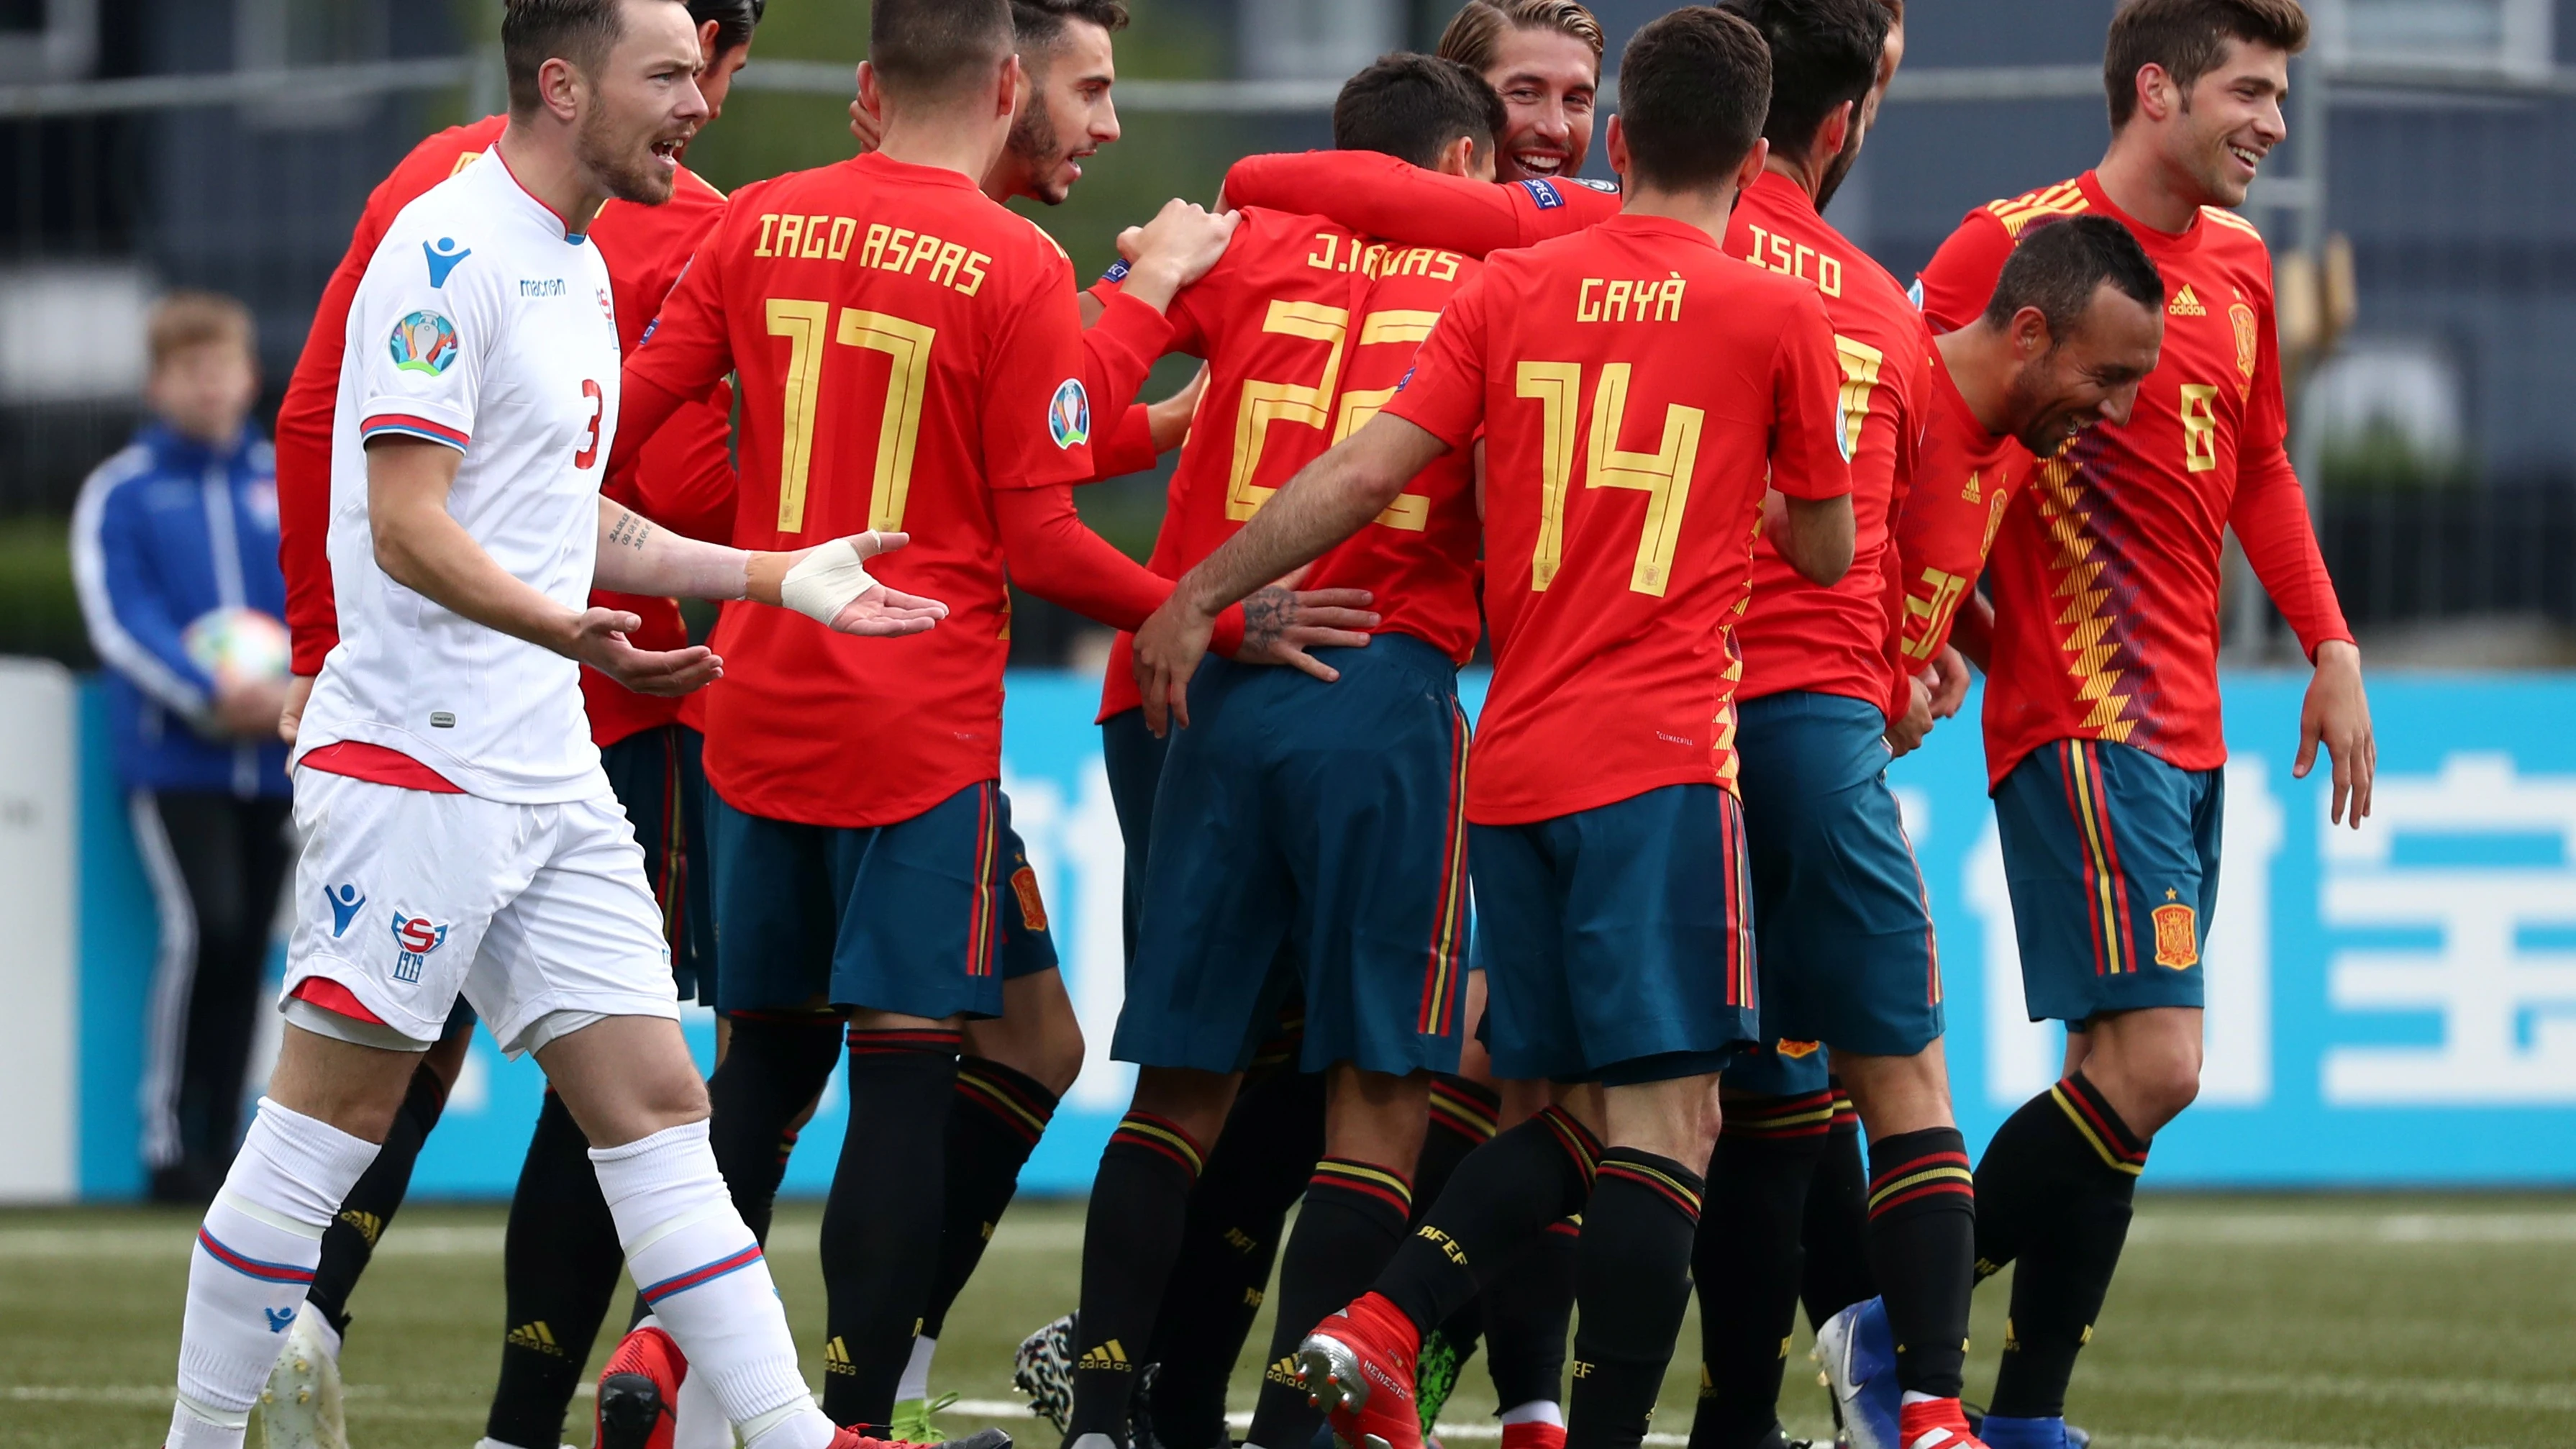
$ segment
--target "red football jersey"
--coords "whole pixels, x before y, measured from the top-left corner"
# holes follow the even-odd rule
[[[359,281],[389,225],[404,207],[491,147],[507,125],[503,115],[439,132],[419,143],[370,195],[343,259],[327,285],[280,408],[277,431],[282,567],[288,586],[288,618],[296,673],[315,674],[339,637],[326,552],[332,420],[344,350],[347,313]],[[632,347],[724,203],[720,192],[683,168],[671,200],[660,208],[610,201],[588,233],[609,267],[621,346]],[[603,492],[688,537],[723,538],[729,526],[732,486],[729,415],[721,408],[693,402],[665,429],[655,451],[605,481]],[[703,707],[703,691],[682,701],[638,694],[591,670],[581,675],[594,741],[601,746],[676,718],[695,725]],[[673,599],[602,592],[592,602],[635,612],[645,621],[632,637],[642,649],[669,649],[686,645],[686,629]]]
[[[910,532],[911,546],[869,566],[888,586],[946,601],[951,615],[931,632],[891,641],[846,637],[789,610],[728,605],[713,640],[728,672],[707,713],[708,779],[734,807],[769,818],[836,827],[870,827],[908,819],[999,770],[1008,597],[991,490],[1068,485],[1091,474],[1081,331],[1068,259],[1035,225],[985,198],[964,175],[872,154],[742,188],[628,365],[631,378],[681,398],[701,396],[730,370],[742,389],[736,545],[789,550],[872,528]]]
[[[1622,202],[1615,185],[1579,179],[1531,179],[1497,186],[1415,167],[1395,157],[1367,151],[1318,151],[1243,157],[1228,171],[1223,195],[1232,205],[1318,212],[1366,234],[1452,250],[1475,257],[1576,232],[1619,214]]]
[[[1670,784],[1734,785],[1735,690],[1742,670],[1733,634],[1747,601],[1765,479],[1788,496],[1818,500],[1848,494],[1833,330],[1814,286],[1741,265],[1704,233],[1670,218],[1624,215],[1578,235],[1499,255],[1456,298],[1424,347],[1415,377],[1385,408],[1463,450],[1482,428],[1486,444],[1486,605],[1494,636],[1495,672],[1470,765],[1467,817],[1482,824],[1517,824],[1604,806]]]
[[[2013,436],[1988,433],[1970,410],[1935,347],[1922,368],[1928,398],[1926,424],[1913,471],[1913,486],[1902,502],[1894,529],[1894,571],[1902,583],[1899,652],[1902,666],[1912,671],[1929,663],[1947,643],[1957,611],[1982,574],[2008,507],[2030,478],[2037,461]]]
[[[1472,656],[1483,628],[1478,603],[1477,563],[1482,531],[1476,508],[1473,449],[1455,449],[1422,471],[1376,520],[1317,561],[1302,584],[1307,588],[1357,588],[1370,590],[1381,622],[1376,632],[1402,632],[1435,646],[1462,665]],[[1427,247],[1397,247],[1373,253],[1375,278],[1367,287],[1334,415],[1333,441],[1338,442],[1372,418],[1398,393],[1443,310],[1484,265],[1453,252]]]
[[[1990,778],[1999,782],[2027,752],[2062,738],[2098,739],[2135,745],[2185,770],[2213,769],[2225,761],[2216,670],[2223,531],[2233,525],[2257,573],[2310,656],[2323,641],[2351,638],[2318,551],[2303,492],[2288,460],[2269,255],[2255,227],[2233,213],[2210,207],[2181,235],[2157,232],[2118,210],[2090,172],[2077,179],[1973,211],[1921,274],[1925,312],[1937,330],[1951,330],[1980,314],[2021,231],[2040,218],[2097,211],[2127,224],[2162,273],[2167,295],[2164,349],[2126,427],[2094,426],[2040,472],[2023,506],[2008,509],[1993,555],[1992,588],[1996,619],[1985,720]]]
[[[1227,540],[1281,484],[1328,448],[1333,438],[1333,410],[1353,347],[1353,317],[1365,307],[1371,248],[1357,234],[1314,216],[1246,208],[1223,258],[1206,275],[1177,295],[1165,313],[1172,331],[1166,348],[1208,360],[1210,374],[1169,487],[1165,512],[1147,568],[1174,580]],[[1131,634],[1119,634],[1107,663],[1100,720],[1142,705],[1133,675]]]
[[[1745,675],[1737,696],[1745,700],[1794,690],[1844,695],[1890,710],[1899,682],[1889,660],[1888,568],[1892,518],[1908,487],[1912,453],[1924,425],[1923,362],[1930,341],[1916,309],[1892,276],[1823,220],[1803,187],[1767,171],[1746,190],[1729,223],[1726,250],[1753,264],[1815,284],[1836,334],[1844,449],[1850,458],[1856,535],[1853,565],[1832,588],[1815,586],[1794,571],[1766,538],[1756,542],[1754,594],[1740,631]]]

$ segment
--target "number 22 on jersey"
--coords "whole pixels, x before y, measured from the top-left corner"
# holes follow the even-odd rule
[[[778,530],[791,534],[803,531],[816,418],[827,369],[828,344],[882,353],[890,360],[871,485],[868,528],[883,531],[902,530],[936,331],[930,327],[882,313],[841,306],[834,327],[830,302],[771,297],[766,306],[767,334],[788,340],[790,352],[782,388],[784,417],[780,449]]]
[[[1624,425],[1632,364],[1603,364],[1592,398],[1584,487],[1637,489],[1648,494],[1629,590],[1661,598],[1666,592],[1698,454],[1705,412],[1673,403],[1665,408],[1659,446],[1655,452],[1623,451],[1616,446]],[[1516,368],[1516,396],[1537,401],[1542,407],[1541,520],[1531,565],[1532,591],[1547,590],[1562,562],[1565,511],[1573,467],[1575,411],[1581,391],[1583,366],[1579,363],[1521,361]]]

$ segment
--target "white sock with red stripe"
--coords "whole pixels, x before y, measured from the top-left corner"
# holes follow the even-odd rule
[[[248,1412],[259,1396],[313,1279],[324,1232],[350,1190],[376,1155],[379,1147],[263,1098],[223,1188],[207,1211],[192,1257],[178,1366],[178,1397],[167,1442],[169,1449],[235,1449],[243,1443]]]
[[[621,1146],[589,1152],[635,1280],[650,1308],[689,1360],[691,1380],[702,1378],[747,1445],[758,1442],[760,1449],[824,1449],[833,1434],[799,1372],[789,1326],[758,1245],[730,1201],[710,1147],[708,1123],[701,1119]]]

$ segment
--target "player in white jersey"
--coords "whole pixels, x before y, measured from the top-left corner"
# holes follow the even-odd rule
[[[933,628],[944,607],[873,584],[862,563],[903,536],[865,534],[791,554],[747,553],[672,536],[598,494],[616,420],[619,356],[606,271],[580,232],[609,196],[653,205],[669,197],[679,148],[708,113],[694,82],[698,40],[681,0],[511,0],[502,30],[512,118],[494,153],[412,203],[389,230],[353,302],[337,412],[330,549],[343,637],[318,680],[298,738],[296,814],[308,842],[298,870],[284,1040],[269,1089],[192,1255],[170,1447],[234,1449],[317,1263],[323,1229],[376,1150],[413,1073],[461,991],[509,1052],[533,1051],[584,1131],[632,1274],[750,1449],[856,1449],[812,1404],[760,1251],[730,1202],[706,1140],[707,1097],[678,1031],[661,928],[634,840],[591,746],[576,682],[583,663],[647,692],[682,693],[715,678],[722,665],[703,647],[652,654],[625,642],[634,616],[585,606],[590,589],[750,600],[793,607],[846,633],[895,636]]]

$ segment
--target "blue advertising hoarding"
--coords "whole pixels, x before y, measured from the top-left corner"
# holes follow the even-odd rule
[[[2375,819],[2360,833],[2328,828],[2324,764],[2305,782],[2291,778],[2304,677],[2238,674],[2225,680],[2229,748],[2222,887],[2208,939],[2207,1061],[2200,1103],[2158,1139],[2150,1181],[2163,1186],[2484,1185],[2576,1182],[2576,731],[2576,677],[2383,677],[2373,685],[2381,768]],[[1039,881],[1093,1056],[1022,1179],[1031,1192],[1081,1192],[1126,1100],[1131,1074],[1104,1056],[1121,993],[1121,850],[1093,725],[1097,680],[1051,673],[1013,675],[1005,724],[1005,784]],[[2058,1073],[2063,1033],[2023,1019],[2014,936],[1972,711],[1891,770],[1938,920],[1954,1099],[1972,1145]],[[84,702],[79,1180],[87,1197],[139,1192],[134,1097],[154,936],[152,907],[104,754],[94,688]],[[503,1061],[482,1038],[419,1165],[413,1191],[426,1196],[500,1196],[510,1191],[542,1088],[532,1063]],[[837,1078],[789,1171],[787,1191],[817,1193],[828,1187],[846,1106]],[[712,1022],[697,1011],[688,1024],[703,1061],[712,1055]]]

